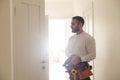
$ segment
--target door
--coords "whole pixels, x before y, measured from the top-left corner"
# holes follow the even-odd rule
[[[47,30],[47,26],[45,26],[45,22],[44,7],[44,0],[15,0],[14,7],[14,15],[13,38],[13,53],[14,61],[13,59],[14,67],[13,65],[14,73],[14,80],[48,80],[48,72],[49,74],[48,65],[48,54],[47,41],[48,37]]]

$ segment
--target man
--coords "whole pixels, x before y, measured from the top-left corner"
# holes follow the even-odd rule
[[[70,63],[73,65],[75,65],[81,62],[88,62],[94,59],[95,59],[96,55],[96,51],[95,42],[94,38],[88,34],[89,33],[84,32],[83,28],[84,24],[84,19],[80,16],[74,16],[72,19],[71,26],[72,32],[75,33],[69,40],[68,45],[66,49],[66,56],[68,57],[72,57]],[[83,80],[90,80],[89,76],[88,78],[87,78]]]

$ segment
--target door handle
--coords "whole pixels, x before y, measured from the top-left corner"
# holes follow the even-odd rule
[[[44,60],[40,62],[43,64],[48,63],[46,62],[48,61]]]
[[[42,64],[42,69],[45,70],[46,69],[45,65],[46,66],[45,62],[46,63],[48,62],[46,60],[42,60],[41,62],[43,65]]]

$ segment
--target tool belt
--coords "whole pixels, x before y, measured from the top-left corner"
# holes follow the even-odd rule
[[[71,58],[68,58],[63,65],[66,69],[67,71],[65,72],[68,72],[70,76],[70,80],[82,80],[87,78],[91,76],[92,74],[93,76],[92,70],[91,72],[92,66],[89,65],[88,62],[81,62],[75,65],[69,65],[70,59]]]

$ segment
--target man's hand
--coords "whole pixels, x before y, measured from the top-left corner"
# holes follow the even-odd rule
[[[80,63],[81,60],[79,56],[73,55],[71,61],[69,65],[75,65],[79,63]]]

